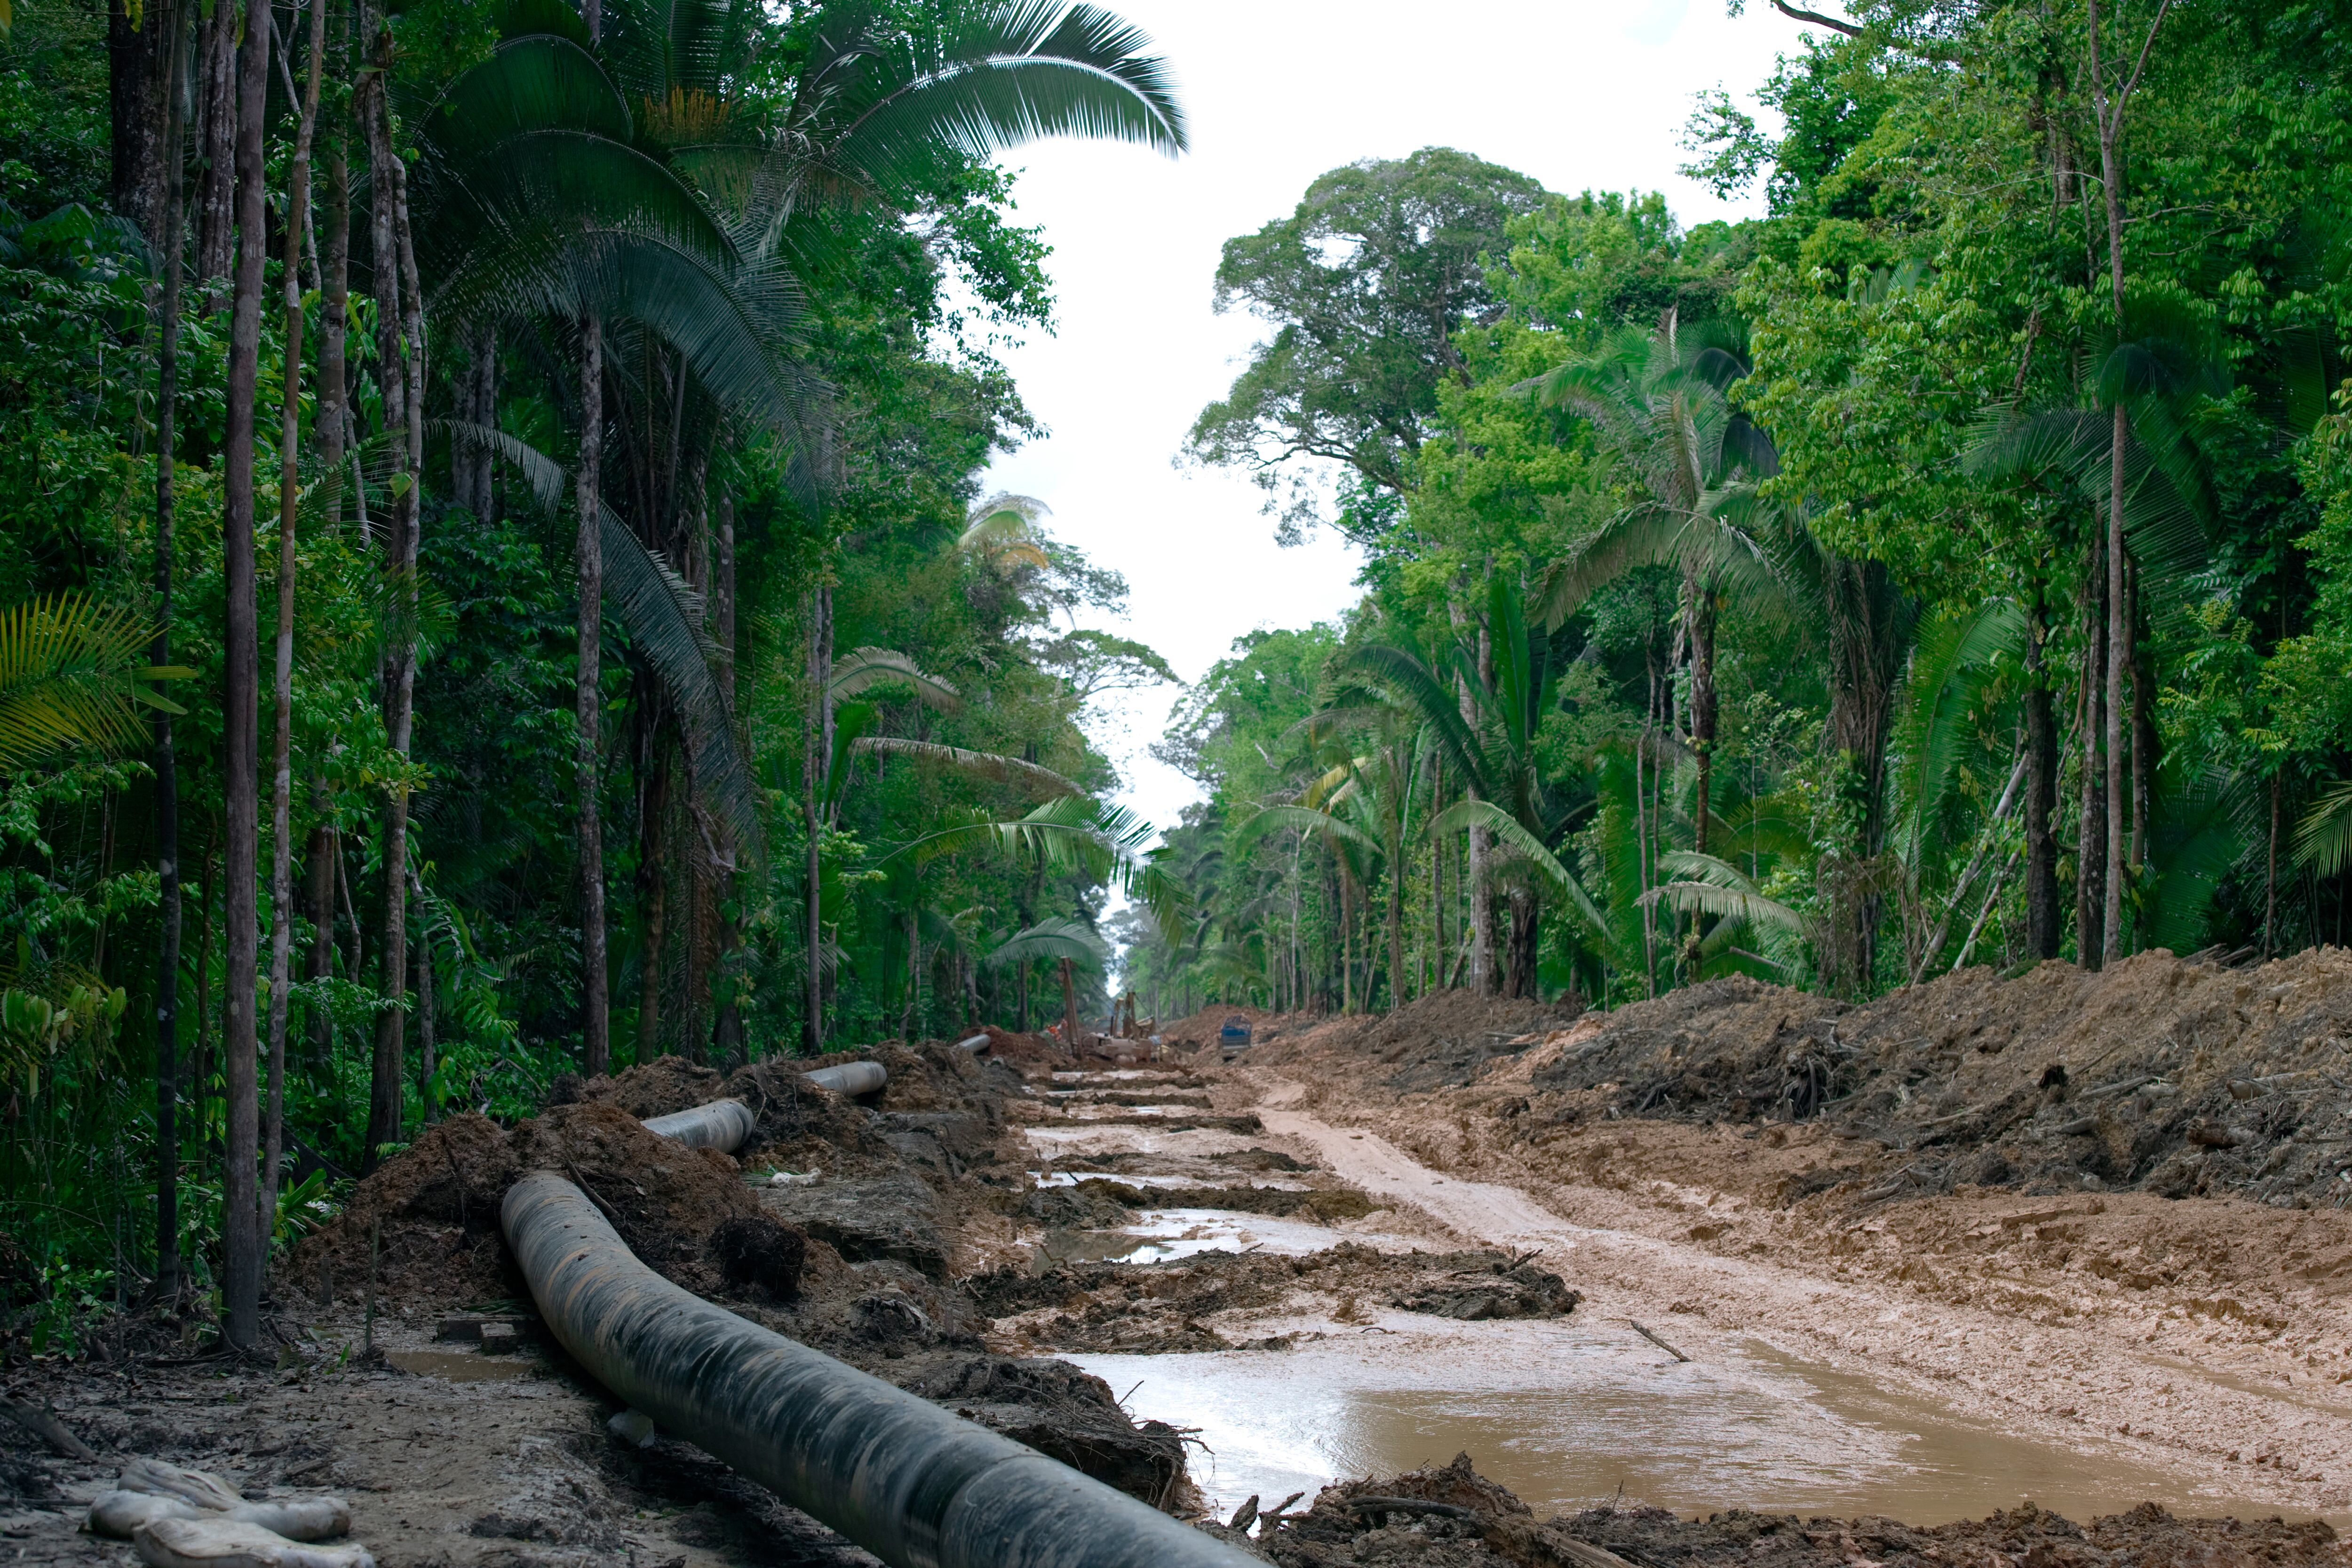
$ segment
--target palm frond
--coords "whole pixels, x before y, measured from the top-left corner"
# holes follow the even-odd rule
[[[1235,847],[1246,847],[1276,828],[1288,827],[1350,843],[1375,857],[1386,858],[1384,849],[1375,837],[1348,820],[1312,806],[1278,805],[1263,807],[1241,823],[1234,834]]]
[[[680,717],[693,785],[710,802],[744,847],[757,858],[765,853],[757,790],[714,666],[723,657],[704,628],[704,599],[657,554],[646,550],[613,508],[598,505],[605,598],[655,670]],[[541,506],[553,511],[563,503],[569,484],[569,471],[530,444],[500,430],[466,421],[440,419],[432,426],[458,447],[488,451],[514,466]]]
[[[1105,967],[1108,955],[1100,936],[1086,923],[1069,917],[1053,917],[1039,921],[1009,937],[981,959],[982,966],[994,970],[1038,960],[1069,960],[1075,966],[1093,972]]]
[[[868,736],[857,739],[850,749],[858,756],[901,756],[954,768],[961,772],[1024,786],[1034,791],[1066,795],[1083,795],[1080,786],[1059,773],[1024,760],[998,753],[977,752],[941,743],[896,737]]]
[[[153,631],[134,612],[83,595],[67,595],[29,599],[0,614],[0,768],[22,768],[61,751],[87,745],[111,750],[137,744],[145,737],[140,705],[176,714],[185,710],[146,689],[142,682],[188,679],[193,669],[145,666],[142,658]]]
[[[2309,868],[2321,877],[2335,877],[2352,857],[2352,779],[2331,784],[2317,795],[2295,828],[2292,860],[2299,868]]]
[[[1611,934],[1607,919],[1580,881],[1535,835],[1495,802],[1465,798],[1434,817],[1428,829],[1433,836],[1475,827],[1486,830],[1522,857],[1542,874],[1547,882],[1566,897],[1571,908],[1605,941]]]
[[[961,696],[953,686],[923,671],[909,656],[898,650],[860,646],[835,662],[829,689],[835,699],[857,696],[878,685],[900,685],[911,688],[920,701],[936,710],[951,713],[961,710]]]

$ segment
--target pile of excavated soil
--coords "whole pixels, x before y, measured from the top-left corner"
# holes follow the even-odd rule
[[[994,1333],[1002,1342],[1073,1352],[1181,1352],[1243,1348],[1289,1349],[1294,1341],[1232,1340],[1207,1318],[1274,1307],[1353,1324],[1370,1305],[1468,1321],[1564,1316],[1581,1300],[1557,1276],[1502,1252],[1387,1254],[1351,1242],[1302,1258],[1216,1252],[1156,1264],[1064,1263],[1043,1274],[1006,1268],[965,1282],[979,1310],[997,1321]]]
[[[2141,1188],[2168,1197],[2238,1195],[2281,1206],[2341,1205],[2352,1182],[2352,952],[2328,947],[2242,971],[2155,952],[2093,974],[2053,961],[2008,982],[1981,968],[1855,1005],[1741,978],[1721,980],[1592,1018],[1527,1056],[1528,1128],[1594,1115],[1706,1121],[1825,1120],[1846,1137],[1874,1140],[1905,1154],[1910,1193],[1967,1184],[2038,1191]]]
[[[1213,1005],[1159,1026],[1150,1033],[1169,1047],[1191,1052],[1217,1042],[1223,1026],[1234,1017],[1247,1021],[1253,1032],[1254,1045],[1321,1022],[1321,1015],[1304,1012],[1276,1012],[1246,1005]]]
[[[2151,1504],[2081,1526],[2029,1504],[1983,1519],[1919,1529],[1880,1519],[1801,1519],[1736,1510],[1691,1521],[1656,1508],[1596,1509],[1541,1521],[1510,1491],[1477,1474],[1466,1454],[1446,1466],[1327,1487],[1305,1510],[1265,1518],[1250,1504],[1213,1534],[1283,1568],[1323,1568],[1328,1564],[1379,1564],[1388,1568],[1607,1568],[1611,1562],[1677,1568],[1736,1564],[1750,1568],[1948,1568],[1957,1563],[2005,1568],[2342,1568],[2346,1547],[2326,1523],[2175,1518]]]
[[[944,1267],[953,1211],[933,1189],[952,1190],[968,1164],[987,1163],[1003,1124],[1002,1101],[1025,1091],[1013,1073],[938,1043],[914,1047],[889,1046],[869,1055],[890,1072],[877,1110],[808,1084],[802,1075],[814,1068],[864,1058],[854,1055],[764,1060],[727,1075],[668,1056],[613,1077],[567,1082],[540,1116],[506,1130],[473,1112],[438,1122],[360,1184],[342,1214],[298,1247],[286,1268],[289,1279],[315,1291],[322,1282],[359,1289],[377,1247],[376,1286],[391,1297],[461,1304],[519,1297],[523,1291],[507,1259],[498,1224],[504,1194],[522,1173],[541,1168],[569,1175],[588,1193],[641,1258],[688,1289],[716,1295],[730,1284],[714,1241],[722,1225],[761,1214],[763,1195],[746,1184],[743,1169],[791,1168],[897,1184],[938,1215],[929,1252]],[[731,1095],[753,1109],[757,1130],[740,1156],[688,1149],[645,1129],[641,1121]],[[806,1226],[794,1226],[828,1243],[842,1239]],[[787,1205],[769,1216],[792,1226]],[[736,1258],[737,1285],[749,1277]]]
[[[713,1150],[694,1151],[648,1131],[636,1117],[610,1103],[589,1101],[556,1106],[509,1131],[470,1112],[429,1127],[408,1149],[361,1182],[342,1213],[296,1247],[285,1271],[298,1285],[341,1281],[345,1294],[362,1288],[376,1247],[376,1288],[394,1300],[416,1298],[462,1304],[520,1295],[498,1226],[506,1190],[527,1171],[548,1170],[567,1174],[587,1192],[641,1259],[685,1288],[708,1292],[720,1287],[709,1245],[722,1223],[758,1212],[733,1158]]]
[[[1581,1004],[1571,998],[1551,1005],[1525,999],[1481,998],[1463,990],[1433,993],[1388,1015],[1331,1018],[1268,1037],[1252,1047],[1248,1059],[1253,1066],[1282,1066],[1333,1050],[1390,1069],[1381,1079],[1390,1089],[1408,1092],[1459,1086],[1472,1081],[1491,1059],[1525,1051],[1548,1033],[1570,1027],[1581,1015]]]

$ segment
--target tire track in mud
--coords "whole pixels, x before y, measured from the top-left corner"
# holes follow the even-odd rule
[[[2275,1393],[2158,1352],[2137,1352],[2110,1331],[2032,1321],[1810,1273],[1803,1261],[1729,1258],[1668,1238],[1571,1222],[1519,1187],[1423,1163],[1370,1126],[1345,1126],[1290,1107],[1307,1095],[1302,1083],[1250,1074],[1265,1131],[1380,1201],[1407,1206],[1467,1242],[1544,1253],[1544,1262],[1588,1296],[1585,1311],[1622,1326],[1638,1317],[1697,1359],[1752,1360],[1751,1345],[1845,1379],[1859,1375],[1924,1421],[1974,1423],[2077,1455],[2118,1475],[2169,1477],[2189,1510],[2288,1511],[2352,1524],[2352,1408],[2290,1389]],[[2285,1464],[2256,1468],[2222,1458],[2231,1453],[2284,1457]],[[1663,1214],[1659,1217],[1687,1227],[1688,1213]],[[1610,1192],[1620,1206],[1638,1194]]]

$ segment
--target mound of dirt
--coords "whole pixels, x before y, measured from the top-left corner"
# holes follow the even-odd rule
[[[1710,1121],[1827,1120],[1842,1132],[1913,1154],[1913,1187],[2143,1188],[2168,1196],[2239,1194],[2279,1205],[2334,1204],[2352,1159],[2352,952],[2327,947],[2242,971],[2159,952],[2134,957],[2095,974],[2053,961],[2009,982],[1976,968],[1857,1006],[1743,978],[1717,981],[1587,1020],[1528,1058],[1528,1130],[1594,1114]]]
[[[637,1118],[610,1102],[587,1100],[557,1106],[509,1131],[470,1112],[431,1126],[405,1151],[361,1182],[342,1213],[296,1247],[287,1268],[292,1279],[307,1283],[322,1279],[321,1269],[355,1289],[367,1274],[372,1234],[379,1239],[378,1289],[396,1299],[414,1297],[463,1302],[520,1296],[499,1232],[499,1208],[508,1188],[526,1171],[547,1170],[566,1173],[587,1192],[641,1259],[688,1289],[716,1289],[709,1247],[722,1223],[758,1212],[733,1158],[713,1150],[691,1150],[647,1131]]]
[[[1256,1536],[1219,1525],[1212,1532],[1283,1568],[1347,1563],[1397,1568],[1602,1568],[1597,1547],[1624,1563],[1693,1568],[1848,1568],[1864,1562],[1887,1568],[1946,1568],[1954,1563],[2024,1563],[2039,1568],[2137,1568],[2194,1563],[2202,1568],[2332,1568],[2345,1561],[2341,1544],[2326,1523],[2175,1518],[2151,1503],[2081,1526],[2033,1505],[1931,1528],[1908,1527],[1882,1519],[1801,1519],[1737,1510],[1694,1520],[1651,1507],[1600,1508],[1541,1521],[1509,1490],[1479,1475],[1465,1453],[1449,1463],[1384,1479],[1363,1479],[1325,1488],[1307,1510],[1259,1520]]]
[[[1159,1420],[1133,1424],[1105,1381],[1064,1362],[963,1352],[940,1353],[901,1363],[886,1374],[898,1385],[1038,1450],[1093,1478],[1171,1513],[1190,1512],[1198,1503],[1188,1479],[1182,1435]]]
[[[1183,1352],[1243,1348],[1201,1319],[1218,1312],[1284,1303],[1286,1309],[1318,1305],[1341,1322],[1359,1322],[1363,1303],[1375,1300],[1405,1310],[1454,1317],[1558,1317],[1570,1311],[1580,1298],[1559,1279],[1498,1252],[1387,1254],[1351,1242],[1302,1258],[1216,1252],[1156,1264],[1063,1263],[1042,1274],[1005,1268],[965,1281],[977,1310],[997,1320],[998,1333],[1052,1349],[1075,1352]]]
[[[1524,999],[1480,998],[1465,990],[1435,992],[1388,1015],[1326,1019],[1308,1028],[1267,1038],[1252,1048],[1248,1059],[1254,1065],[1284,1065],[1330,1050],[1391,1068],[1384,1081],[1389,1087],[1407,1093],[1463,1086],[1474,1080],[1493,1058],[1523,1053],[1549,1033],[1572,1026],[1582,1014],[1581,1004],[1572,997],[1552,1005]]]

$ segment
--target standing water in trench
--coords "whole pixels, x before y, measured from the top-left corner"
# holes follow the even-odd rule
[[[1707,1335],[1704,1353],[1682,1363],[1630,1327],[1582,1310],[1560,1318],[1467,1322],[1356,1304],[1346,1323],[1297,1300],[1217,1324],[1225,1340],[1280,1348],[1147,1353],[1064,1353],[1120,1391],[1131,1414],[1194,1431],[1194,1478],[1216,1512],[1356,1477],[1380,1477],[1441,1464],[1458,1452],[1542,1513],[1635,1500],[1685,1512],[1739,1506],[1765,1513],[1880,1515],[1930,1525],[2032,1502],[2077,1520],[2122,1512],[2151,1500],[2175,1511],[2297,1514],[2095,1442],[2067,1447],[2011,1434],[1864,1373],[1802,1361],[1756,1337]],[[1275,1140],[1207,1128],[1160,1131],[1150,1121],[1199,1114],[1200,1096],[1144,1104],[1153,1074],[1055,1075],[1065,1120],[1026,1129],[1042,1186],[1084,1184],[1097,1167],[1148,1199],[1209,1159],[1234,1159]],[[1220,1252],[1307,1255],[1349,1244],[1402,1253],[1429,1218],[1386,1210],[1341,1225],[1197,1206],[1144,1209],[1126,1226],[1048,1233],[1041,1261],[1163,1264]],[[1465,1229],[1464,1199],[1487,1198],[1507,1234],[1479,1239],[1544,1247],[1543,1265],[1576,1277],[1574,1232],[1514,1192],[1443,1177],[1375,1139],[1350,1134],[1375,1202],[1407,1202]],[[1129,1125],[1086,1126],[1101,1113],[1073,1102],[1092,1089],[1115,1089]],[[1267,1110],[1268,1132],[1294,1132],[1304,1120]],[[1672,1319],[1655,1331],[1670,1342],[1691,1334]]]

